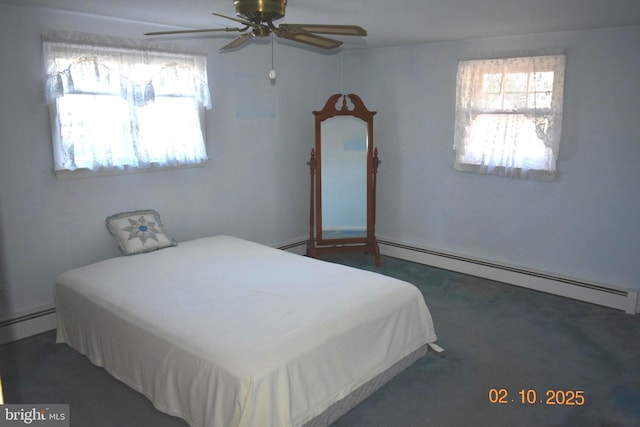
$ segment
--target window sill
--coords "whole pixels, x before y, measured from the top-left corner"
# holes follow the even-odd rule
[[[105,170],[94,171],[84,168],[72,170],[58,170],[54,171],[55,175],[58,180],[67,180],[87,178],[105,177],[122,175],[143,173],[167,171],[196,168],[205,167],[206,161],[199,163],[174,166],[153,166],[145,168],[134,168],[126,167],[121,169]]]
[[[520,168],[507,168],[503,166],[499,166],[489,167],[484,165],[456,162],[454,166],[455,170],[462,172],[472,173],[484,175],[493,175],[521,179],[526,179],[536,181],[555,181],[557,176],[557,171],[551,170],[537,170],[533,169],[523,170]]]

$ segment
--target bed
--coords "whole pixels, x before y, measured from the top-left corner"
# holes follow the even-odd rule
[[[66,343],[113,376],[148,397],[157,409],[185,420],[191,426],[326,426],[420,357],[436,339],[431,316],[420,291],[412,284],[378,274],[301,256],[230,236],[215,236],[185,242],[153,252],[113,258],[61,274],[53,285],[57,314],[57,342]]]

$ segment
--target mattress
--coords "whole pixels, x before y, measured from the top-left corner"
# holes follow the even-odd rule
[[[149,398],[157,409],[183,419],[191,426],[217,426],[221,427],[321,425],[329,410],[349,401],[348,397],[410,362],[436,339],[432,319],[422,295],[414,285],[379,274],[300,256],[230,236],[215,236],[181,243],[177,246],[150,253],[110,259],[63,273],[53,285],[57,312],[57,342],[66,343],[117,378]]]

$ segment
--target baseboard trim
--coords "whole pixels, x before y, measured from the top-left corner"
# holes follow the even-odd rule
[[[278,245],[274,245],[275,248],[283,250],[300,255],[306,255],[306,247],[308,243],[308,238],[304,239],[305,238],[298,238],[300,239],[293,240],[289,242],[280,244]]]
[[[51,330],[56,328],[56,320],[55,307],[47,307],[1,321],[0,322],[0,345],[19,340]]]
[[[385,239],[378,239],[381,254],[436,267],[497,281],[599,305],[624,311],[630,314],[640,313],[638,295],[638,291],[590,282],[583,280],[534,271],[525,268],[507,265],[434,250]]]

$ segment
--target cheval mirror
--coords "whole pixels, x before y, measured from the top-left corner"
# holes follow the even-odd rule
[[[307,254],[314,258],[323,253],[360,251],[374,254],[376,266],[380,266],[380,255],[375,233],[376,176],[379,163],[377,150],[373,146],[373,116],[377,113],[367,109],[359,96],[352,94],[334,94],[328,100],[322,110],[313,112],[315,119],[315,148],[312,149],[309,163],[310,169],[310,224]]]

